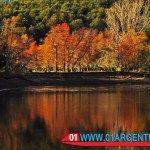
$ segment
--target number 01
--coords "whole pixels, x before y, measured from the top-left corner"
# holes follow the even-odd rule
[[[77,141],[77,134],[70,134],[69,136],[69,140],[72,141]]]

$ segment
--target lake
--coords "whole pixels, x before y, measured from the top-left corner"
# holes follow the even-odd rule
[[[71,132],[80,133],[150,133],[150,89],[143,86],[135,85],[117,85],[113,86],[102,86],[80,87],[57,87],[53,86],[49,87],[35,87],[21,88],[3,91],[0,92],[0,150],[61,150],[88,149],[92,150],[105,149],[113,150],[128,149],[150,149],[147,147],[109,147],[78,147],[66,145],[61,143],[61,139]]]

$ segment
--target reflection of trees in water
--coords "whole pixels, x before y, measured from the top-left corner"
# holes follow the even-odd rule
[[[122,93],[121,89],[117,93],[113,92],[114,93],[103,92],[99,93],[95,92],[80,92],[82,91],[74,92],[63,92],[36,94],[30,94],[23,97],[22,96],[18,97],[10,98],[8,102],[4,101],[0,101],[1,105],[4,109],[0,110],[0,116],[1,114],[0,123],[0,150],[39,150],[60,149],[73,150],[78,148],[61,144],[60,145],[60,141],[68,132],[80,132],[78,133],[93,132],[98,133],[123,132],[127,131],[130,132],[129,128],[136,131],[140,131],[144,130],[148,132],[150,131],[150,120],[149,116],[150,112],[149,103],[146,99],[146,94],[142,93],[130,91]],[[133,150],[135,149],[140,150],[140,149],[144,150],[147,148],[121,147],[116,147],[80,148],[78,147],[79,150],[86,149],[92,150],[93,149],[100,150],[98,149],[115,150]]]
[[[20,133],[20,139],[21,137],[20,142],[21,142],[19,148],[21,150],[50,150],[48,149],[53,148],[53,144],[50,139],[49,134],[47,134],[46,126],[45,125],[44,120],[41,119],[37,117],[33,123],[33,124],[28,125],[27,129],[24,131]]]
[[[16,149],[16,134],[14,133],[15,123],[14,125],[14,120],[16,120],[15,117],[12,116],[10,112],[10,101],[6,99],[5,98],[5,94],[2,94],[1,92],[0,99],[0,149],[4,150],[7,149],[5,150],[9,150],[13,149],[12,150]]]
[[[37,114],[44,119],[48,130],[51,135],[52,139],[58,138],[58,139],[62,138],[62,135],[65,135],[70,132],[96,132],[100,130],[104,132],[104,131],[110,133],[127,132],[131,133],[136,131],[141,132],[145,130],[146,126],[146,121],[150,122],[149,121],[148,112],[142,112],[141,108],[146,107],[147,103],[142,103],[143,99],[143,95],[136,91],[134,92],[127,89],[124,93],[120,88],[120,92],[117,88],[118,92],[117,93],[113,92],[114,93],[100,92],[102,93],[91,92],[80,92],[82,91],[74,92],[59,92],[39,95],[34,100],[32,94],[28,99],[28,104],[30,112],[30,116],[32,116],[33,121],[36,114]],[[41,99],[39,100],[36,99]],[[149,109],[149,104],[148,107]]]

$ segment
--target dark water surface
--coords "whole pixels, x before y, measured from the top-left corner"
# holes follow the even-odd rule
[[[87,149],[93,150],[95,149],[122,150],[150,149],[150,147],[105,147],[87,147],[85,148],[65,145],[61,143],[61,139],[67,134],[71,132],[82,133],[121,133],[119,132],[128,133],[150,133],[150,89],[140,86],[121,86],[88,87],[32,87],[0,92],[0,150],[66,150]]]

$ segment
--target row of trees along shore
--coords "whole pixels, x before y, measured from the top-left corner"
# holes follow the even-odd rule
[[[0,70],[12,73],[35,71],[33,72],[66,72],[89,71],[117,71],[121,70],[128,71],[150,71],[150,0],[134,0],[136,1],[128,0],[109,0],[105,1],[101,0],[95,0],[91,1],[87,0],[62,1],[50,0],[35,0],[31,1],[27,0],[15,0],[11,2],[0,2],[0,28]]]

